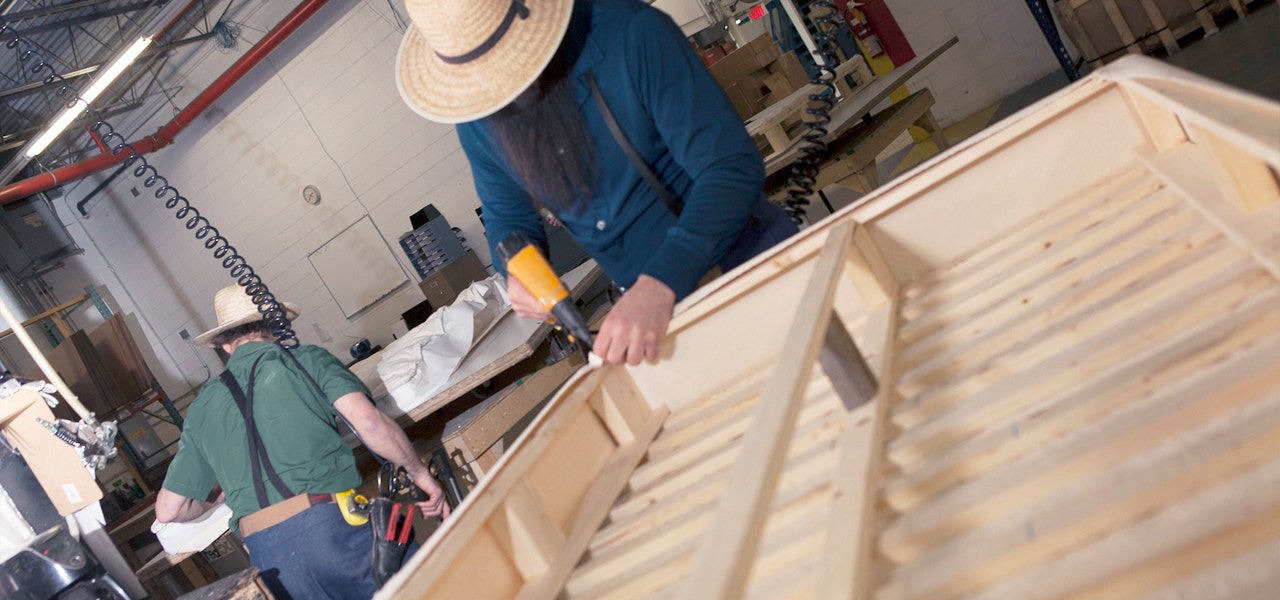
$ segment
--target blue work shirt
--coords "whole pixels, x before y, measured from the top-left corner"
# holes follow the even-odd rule
[[[584,115],[600,171],[596,196],[575,212],[557,215],[574,238],[596,259],[606,274],[619,286],[630,287],[644,273],[671,287],[679,300],[694,290],[703,274],[718,263],[746,225],[764,184],[763,161],[728,99],[695,54],[680,30],[666,14],[634,0],[598,0],[579,4],[575,10],[590,10],[590,29],[571,75],[578,103]],[[547,248],[540,218],[517,174],[508,165],[485,120],[458,125],[457,131],[470,163],[483,210],[485,227],[495,269],[506,275],[505,266],[496,253],[496,244],[515,230]],[[640,176],[610,133],[590,93],[584,76],[593,73],[605,100],[639,154],[684,206],[678,220]]]

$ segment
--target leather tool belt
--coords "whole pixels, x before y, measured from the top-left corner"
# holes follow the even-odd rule
[[[242,518],[239,523],[241,535],[245,537],[283,522],[313,506],[323,504],[335,502],[333,494],[299,494],[250,514]]]

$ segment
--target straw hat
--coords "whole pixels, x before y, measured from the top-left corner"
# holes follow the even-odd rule
[[[413,22],[402,41],[397,58],[396,82],[400,95],[413,110],[427,119],[443,123],[460,123],[486,117],[507,105],[532,84],[550,62],[568,28],[574,0],[406,0],[406,9]]]
[[[195,337],[194,344],[205,347],[214,347],[212,340],[215,336],[227,330],[262,318],[257,306],[250,295],[245,292],[243,287],[235,284],[221,289],[215,295],[215,310],[218,326]],[[292,303],[282,302],[287,317],[291,320],[296,318],[300,313],[298,306]]]

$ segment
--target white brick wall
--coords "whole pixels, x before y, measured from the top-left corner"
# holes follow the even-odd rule
[[[225,234],[279,296],[304,307],[294,327],[304,342],[321,344],[342,359],[357,337],[384,344],[391,342],[388,324],[423,298],[416,285],[417,278],[396,240],[410,228],[408,215],[433,202],[463,234],[485,263],[489,262],[468,167],[452,128],[427,122],[405,107],[395,91],[392,66],[401,36],[385,2],[332,2],[183,132],[174,145],[149,156],[149,160]],[[212,294],[233,281],[200,242],[135,179],[125,173],[90,203],[90,219],[82,219],[73,208],[107,173],[77,183],[59,204],[60,214],[87,254],[62,276],[50,278],[62,297],[74,297],[89,280],[101,284],[122,310],[138,315],[143,332],[158,357],[152,367],[169,394],[179,395],[208,376],[190,345],[178,336],[183,328],[193,336],[213,326]],[[411,282],[351,320],[343,316],[306,256],[367,213]],[[179,59],[187,81],[175,102],[181,108],[200,92],[292,8],[291,3],[254,3],[235,19],[244,23],[240,49],[226,54],[205,47],[195,56]],[[172,110],[160,110],[145,122],[116,124],[133,139],[152,132],[171,117]],[[320,187],[322,203],[314,208],[302,202],[301,189],[307,183]],[[215,372],[221,367],[212,351],[199,350]]]
[[[954,35],[960,41],[907,85],[912,91],[930,87],[937,102],[932,112],[945,127],[964,118],[1060,68],[1024,0],[885,0],[916,53],[923,53]]]

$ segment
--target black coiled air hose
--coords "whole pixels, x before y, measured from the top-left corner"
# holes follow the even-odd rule
[[[184,221],[185,228],[193,231],[196,239],[202,241],[205,246],[252,299],[278,344],[287,349],[298,347],[299,341],[285,310],[254,270],[218,230],[130,144],[103,119],[100,112],[86,104],[85,113],[93,119],[90,128],[113,155],[128,154],[122,163],[123,169],[133,166],[132,175],[142,180],[143,187],[148,189],[159,186],[154,193],[155,198],[164,200],[164,207],[174,211],[174,217]],[[71,87],[53,68],[37,50],[35,45],[13,30],[7,21],[0,20],[0,36],[13,35],[4,45],[18,53],[20,62],[27,66],[33,75],[42,76],[44,85],[59,84],[54,93],[55,97],[66,100],[66,107],[72,107],[81,100],[78,91]]]
[[[829,132],[827,126],[831,121],[830,112],[835,103],[835,76],[834,61],[827,48],[831,42],[831,32],[838,26],[837,11],[829,0],[815,0],[809,4],[811,14],[822,15],[814,18],[817,32],[813,39],[816,47],[814,55],[818,63],[818,72],[809,82],[824,87],[817,92],[809,95],[809,105],[805,111],[808,117],[803,121],[804,131],[801,137],[800,155],[792,165],[788,181],[787,196],[783,201],[783,207],[797,225],[803,224],[810,197],[816,192],[813,188],[816,182],[820,164],[826,157],[828,148],[825,139]]]

